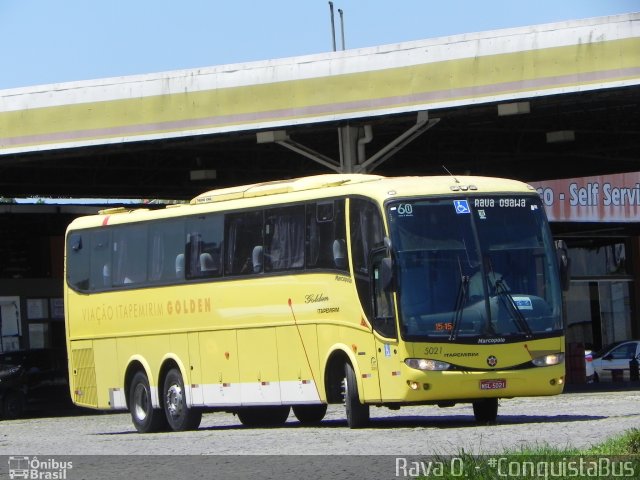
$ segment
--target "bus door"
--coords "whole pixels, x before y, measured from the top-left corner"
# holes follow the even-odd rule
[[[375,344],[377,357],[377,367],[380,385],[381,399],[385,401],[400,400],[400,392],[404,391],[406,386],[401,374],[403,358],[399,346],[396,316],[396,311],[392,285],[391,261],[387,254],[387,248],[382,248],[372,253],[371,270],[372,280],[373,308],[371,314],[372,325],[374,329]]]

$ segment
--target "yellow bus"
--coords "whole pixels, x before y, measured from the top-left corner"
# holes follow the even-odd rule
[[[77,405],[99,409],[128,410],[138,432],[197,429],[204,410],[236,413],[244,426],[284,424],[292,410],[301,423],[321,422],[329,404],[344,404],[349,428],[368,425],[371,405],[394,409],[408,405],[472,404],[476,421],[486,423],[496,421],[499,398],[561,394],[564,381],[564,343],[559,259],[539,196],[533,188],[518,181],[481,177],[387,177],[359,174],[329,174],[208,191],[188,203],[155,210],[116,208],[74,220],[66,230],[65,311],[71,397]]]

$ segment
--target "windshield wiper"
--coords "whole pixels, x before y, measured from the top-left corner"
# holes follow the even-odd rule
[[[449,341],[453,341],[457,338],[457,333],[459,329],[464,308],[468,295],[469,275],[461,275],[461,279],[454,307],[454,315],[452,323],[452,329],[451,333],[449,337]]]
[[[503,280],[500,278],[495,280],[495,290],[499,297],[503,302],[507,308],[507,310],[511,312],[512,319],[520,331],[524,332],[527,338],[533,338],[533,333],[526,319],[520,310],[516,305],[512,296],[509,292]]]

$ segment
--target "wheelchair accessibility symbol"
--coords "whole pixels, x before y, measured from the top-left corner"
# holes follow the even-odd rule
[[[469,206],[467,200],[454,200],[454,206],[457,214],[469,214],[470,212]]]

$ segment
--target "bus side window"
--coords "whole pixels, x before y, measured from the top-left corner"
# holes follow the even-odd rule
[[[148,229],[146,224],[136,225],[135,224],[114,228],[113,232],[112,255],[112,267],[110,272],[112,284],[116,286],[142,283],[147,281],[147,233]]]
[[[304,268],[304,247],[305,243],[304,222],[304,205],[286,207],[266,210],[264,258],[265,271],[278,271]]]
[[[348,253],[346,249],[346,230],[344,212],[344,199],[307,203],[307,244],[306,265],[308,269],[331,269],[348,270]]]
[[[254,264],[254,258],[253,254],[255,247],[263,247],[263,211],[250,211],[248,212],[235,213],[225,215],[225,260],[224,264],[225,275],[245,275],[253,273],[261,273],[262,269],[262,265]],[[255,261],[259,261],[258,255]]]
[[[90,275],[89,290],[103,290],[111,287],[111,279],[110,275],[111,269],[111,239],[110,231],[93,231],[90,236],[91,238],[90,253],[91,258],[90,263]],[[105,274],[109,274],[109,278],[105,278]]]
[[[353,266],[356,285],[362,307],[369,318],[372,319],[372,290],[370,274],[369,257],[373,249],[383,245],[384,233],[382,220],[379,210],[372,202],[361,199],[355,198],[350,200],[350,229]]]
[[[148,277],[150,282],[173,282],[177,279],[184,279],[184,220],[180,219],[153,223],[149,224]],[[177,267],[176,262],[181,263],[181,276],[176,271]],[[177,260],[180,255],[181,260]]]
[[[184,278],[184,219],[150,223],[149,228],[148,267],[149,267],[148,276],[150,282],[173,282],[177,279]],[[182,254],[183,273],[181,277],[176,275],[176,259],[179,254]]]
[[[185,258],[186,278],[205,278],[218,277],[222,275],[221,262],[221,256],[223,236],[223,216],[220,214],[207,215],[190,218],[187,223],[187,243],[185,249]]]
[[[91,233],[85,232],[83,233],[76,233],[70,234],[67,240],[67,279],[70,286],[81,291],[89,291],[90,264],[90,248],[84,248],[84,239],[87,238],[87,245],[90,245],[88,240]]]
[[[382,246],[384,235],[381,216],[376,206],[371,202],[360,199],[350,199],[350,206],[351,239],[354,270],[363,273],[368,273],[369,269],[368,261],[368,257],[372,249]]]
[[[162,277],[162,272],[164,265],[165,256],[164,255],[164,242],[162,236],[155,232],[151,232],[149,240],[150,243],[149,248],[149,263],[148,261],[149,268],[148,277],[150,282],[159,281]]]

